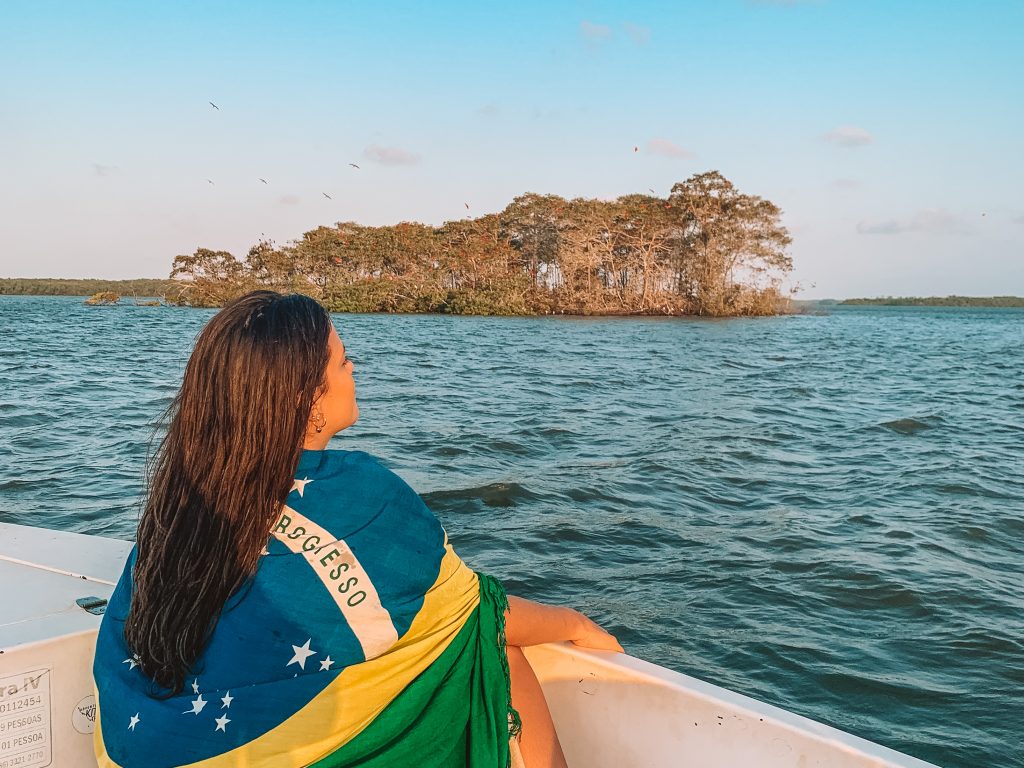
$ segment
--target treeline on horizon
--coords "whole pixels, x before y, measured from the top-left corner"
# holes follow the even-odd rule
[[[39,295],[88,296],[103,292],[111,292],[123,296],[153,297],[178,296],[181,290],[180,282],[168,279],[140,279],[116,280],[54,278],[0,278],[0,295]]]
[[[857,298],[844,300],[838,303],[842,305],[900,306],[996,307],[1013,308],[1024,307],[1024,297],[1009,296],[977,297],[951,295],[946,297],[899,297]]]
[[[376,227],[347,222],[315,228],[284,247],[264,240],[251,247],[243,260],[226,251],[203,248],[174,259],[171,278],[182,282],[179,295],[167,299],[192,306],[216,307],[249,290],[260,288],[308,293],[336,312],[413,312],[498,315],[543,314],[760,315],[777,313],[785,302],[779,286],[793,268],[786,250],[792,239],[780,220],[782,210],[766,199],[741,193],[721,174],[713,170],[674,184],[668,197],[629,195],[610,201],[528,193],[515,198],[502,212],[433,225],[411,222]]]

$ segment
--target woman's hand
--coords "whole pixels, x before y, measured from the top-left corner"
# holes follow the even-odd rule
[[[574,611],[577,616],[577,625],[570,640],[574,644],[581,647],[625,653],[623,649],[615,637],[580,612]]]

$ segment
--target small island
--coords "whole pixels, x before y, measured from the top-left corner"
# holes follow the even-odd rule
[[[202,248],[174,259],[171,277],[183,281],[180,302],[193,306],[218,307],[237,295],[258,288],[308,293],[336,312],[400,312],[493,315],[771,315],[790,309],[780,284],[792,269],[789,232],[781,223],[781,210],[768,200],[742,193],[718,171],[709,171],[675,184],[667,197],[633,193],[610,201],[524,193],[498,213],[446,222],[439,227],[410,221],[376,228],[349,221],[316,228],[282,247],[266,240],[253,245],[241,261],[229,252]]]
[[[102,306],[115,304],[119,303],[121,297],[118,293],[110,291],[102,291],[97,293],[85,300],[84,304],[91,306]]]

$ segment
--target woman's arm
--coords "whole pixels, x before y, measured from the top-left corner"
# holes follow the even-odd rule
[[[624,652],[621,646],[615,638],[581,613],[571,608],[552,606],[509,595],[509,608],[505,615],[505,632],[507,645],[520,647],[553,642],[569,641],[584,647]]]

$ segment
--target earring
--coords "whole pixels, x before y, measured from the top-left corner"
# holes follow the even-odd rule
[[[316,433],[321,433],[326,424],[326,419],[323,414],[319,409],[315,409],[312,415],[312,419]]]

